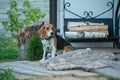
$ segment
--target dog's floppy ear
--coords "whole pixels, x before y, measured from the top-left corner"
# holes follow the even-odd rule
[[[45,29],[44,25],[42,26],[41,27],[38,31],[38,33],[41,39],[44,39],[46,35]]]

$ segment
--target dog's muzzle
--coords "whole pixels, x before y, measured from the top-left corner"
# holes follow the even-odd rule
[[[54,35],[54,33],[53,32],[50,33],[51,35],[52,38]]]
[[[48,37],[47,35],[45,39],[48,40],[52,38],[54,38],[54,32],[50,32]]]

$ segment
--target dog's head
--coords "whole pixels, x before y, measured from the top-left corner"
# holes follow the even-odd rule
[[[42,25],[38,32],[40,37],[40,38],[44,39],[47,38],[45,39],[52,38],[53,38],[55,34],[54,29],[54,28],[53,24],[46,24]]]

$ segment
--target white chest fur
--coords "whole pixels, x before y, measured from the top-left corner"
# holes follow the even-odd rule
[[[44,52],[42,61],[43,60],[45,60],[45,56],[47,52],[50,52],[51,53],[51,57],[55,57],[56,49],[54,45],[54,38],[52,38],[48,40],[45,39],[43,40],[42,41]]]
[[[54,47],[54,39],[52,38],[49,40],[44,40],[46,39],[42,40],[43,45],[44,49],[45,47],[48,52],[49,49],[50,53],[52,51],[52,47]]]

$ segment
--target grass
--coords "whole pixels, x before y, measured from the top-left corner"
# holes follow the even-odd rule
[[[0,80],[15,80],[15,76],[12,74],[12,70],[10,69],[9,69],[4,72],[0,72]]]
[[[17,59],[18,57],[18,47],[17,46],[13,44],[12,40],[13,39],[9,37],[9,38],[4,37],[0,37],[0,61],[9,60]]]

